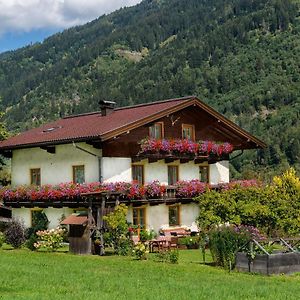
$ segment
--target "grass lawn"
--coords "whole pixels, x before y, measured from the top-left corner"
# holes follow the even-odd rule
[[[155,299],[275,299],[300,299],[300,274],[291,276],[278,276],[266,277],[258,275],[241,274],[235,272],[229,273],[221,269],[201,264],[201,256],[199,250],[186,250],[180,251],[180,260],[178,265],[159,263],[152,260],[144,261],[136,261],[129,257],[107,256],[103,257],[93,256],[78,256],[62,253],[41,253],[22,250],[0,250],[0,299],[43,299]]]

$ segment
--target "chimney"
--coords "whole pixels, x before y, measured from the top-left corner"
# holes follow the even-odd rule
[[[101,114],[102,116],[106,116],[112,113],[114,110],[116,103],[112,101],[100,100],[102,101],[99,101],[100,108],[101,110]]]

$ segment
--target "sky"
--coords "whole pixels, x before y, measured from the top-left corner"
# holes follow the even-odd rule
[[[140,0],[0,0],[0,53],[5,51],[12,50],[37,42],[41,42],[47,37],[64,29],[77,25],[84,24],[104,14],[106,14],[125,6],[132,6],[142,1]]]

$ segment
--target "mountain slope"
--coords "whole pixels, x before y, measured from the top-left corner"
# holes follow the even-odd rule
[[[0,87],[1,109],[6,112],[5,116],[9,129],[16,131],[31,127],[67,114],[96,110],[99,99],[115,100],[119,106],[173,97],[195,94],[237,123],[266,141],[270,145],[269,149],[255,153],[250,152],[233,161],[234,168],[244,176],[251,176],[251,169],[260,170],[265,173],[274,172],[292,165],[299,169],[300,137],[299,117],[300,113],[299,61],[300,53],[300,23],[297,2],[287,0],[147,0],[134,7],[123,9],[82,26],[75,27],[50,37],[42,43],[0,55]]]

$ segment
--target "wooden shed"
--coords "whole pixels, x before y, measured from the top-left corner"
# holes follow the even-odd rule
[[[69,216],[66,219],[61,222],[61,225],[69,225],[69,251],[75,254],[90,254],[91,252],[91,242],[90,229],[88,225],[88,215],[73,214]]]

